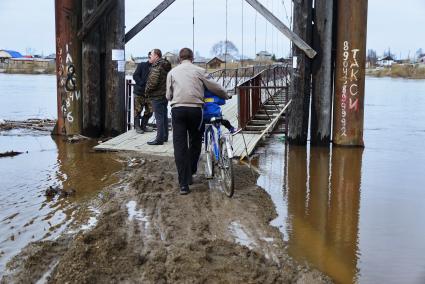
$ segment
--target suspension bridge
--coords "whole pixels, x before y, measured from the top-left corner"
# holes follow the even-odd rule
[[[309,130],[312,145],[328,145],[332,143],[343,146],[363,146],[364,73],[366,40],[367,0],[356,1],[342,0],[320,0],[293,1],[291,27],[287,26],[263,4],[256,0],[241,0],[249,4],[253,9],[292,43],[292,57],[284,64],[243,66],[243,54],[241,66],[233,69],[226,67],[227,59],[223,68],[209,74],[224,86],[234,96],[223,109],[224,116],[244,131],[234,136],[235,154],[240,157],[250,155],[259,141],[274,131],[285,134],[289,143],[306,145]],[[81,134],[92,137],[116,137],[96,147],[100,150],[118,150],[155,151],[159,153],[172,153],[171,141],[164,146],[148,147],[146,143],[154,134],[136,135],[129,121],[131,103],[132,83],[125,80],[123,60],[125,45],[177,0],[164,0],[128,32],[124,32],[124,0],[55,0],[56,15],[58,120],[54,133],[61,135]],[[227,4],[226,0],[226,44],[228,39]],[[193,27],[196,18],[193,14]],[[242,24],[242,39],[244,33]]]

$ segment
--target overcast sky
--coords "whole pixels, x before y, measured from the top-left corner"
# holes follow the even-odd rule
[[[423,30],[425,26],[425,0],[369,0],[368,17],[368,32],[367,43],[368,49],[375,49],[379,55],[389,48],[398,56],[406,57],[410,53],[412,57],[417,49],[422,47],[425,51],[425,38]],[[0,0],[0,49],[10,49],[19,51],[23,53],[49,54],[55,52],[54,0],[39,0],[35,1],[21,0]],[[164,51],[175,51],[185,46],[192,47],[192,0],[177,0],[153,22],[126,45],[126,55],[140,56],[146,54],[148,50],[158,47]],[[256,52],[266,49],[280,57],[289,55],[289,42],[273,27],[265,22],[261,15],[257,15],[250,5],[239,0],[228,0],[228,39],[235,43],[239,51],[252,58]],[[195,0],[195,50],[203,56],[210,56],[211,45],[226,38],[226,0]],[[126,32],[130,29],[157,5],[162,0],[126,0]],[[291,4],[291,0],[261,0],[261,2],[276,14],[284,23],[289,25]],[[242,6],[243,8],[243,30],[242,34]]]

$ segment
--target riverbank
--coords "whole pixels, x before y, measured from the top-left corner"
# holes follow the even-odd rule
[[[395,64],[390,67],[382,67],[366,69],[366,75],[373,77],[390,77],[394,78],[417,79],[425,79],[425,64]]]
[[[126,168],[120,172],[122,182],[104,190],[99,195],[103,200],[97,223],[92,230],[64,234],[56,240],[36,242],[29,245],[7,265],[8,269],[0,283],[19,282],[33,282],[41,278],[51,283],[73,282],[78,283],[134,282],[141,283],[203,283],[207,282],[232,283],[330,283],[329,279],[319,272],[297,263],[287,255],[285,243],[279,230],[275,227],[270,226],[269,222],[276,217],[276,211],[269,195],[256,185],[257,176],[253,175],[247,167],[235,164],[235,174],[236,194],[231,200],[216,188],[211,189],[207,180],[192,186],[192,193],[186,196],[179,195],[176,183],[177,178],[174,160],[170,158],[130,154],[120,154],[129,161]]]

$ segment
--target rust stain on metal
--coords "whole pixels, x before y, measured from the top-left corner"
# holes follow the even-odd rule
[[[55,0],[55,7],[56,35],[56,57],[57,91],[57,105],[58,117],[56,130],[55,134],[66,135],[81,134],[80,118],[81,106],[81,42],[77,39],[76,34],[77,29],[80,22],[81,10],[80,0]]]
[[[366,45],[367,17],[367,12],[368,0],[353,1],[347,0],[338,0],[337,35],[335,82],[334,117],[333,128],[333,143],[337,145],[348,146],[364,146],[363,137],[364,107],[365,69]]]

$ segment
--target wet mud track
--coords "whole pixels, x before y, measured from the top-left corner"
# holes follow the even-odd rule
[[[49,283],[246,283],[330,283],[329,279],[317,271],[296,263],[287,256],[283,239],[278,229],[268,224],[276,215],[274,206],[269,196],[256,185],[256,178],[246,166],[235,165],[235,196],[230,199],[217,189],[211,189],[207,180],[191,186],[192,192],[184,197],[178,194],[176,171],[173,158],[142,156],[133,159],[132,163],[121,174],[124,178],[124,183],[105,190],[103,196],[107,196],[108,200],[102,207],[100,216],[96,226],[90,231],[64,235],[56,240],[32,243],[9,263],[7,274],[3,276],[1,283],[26,283],[35,282],[40,279]]]

